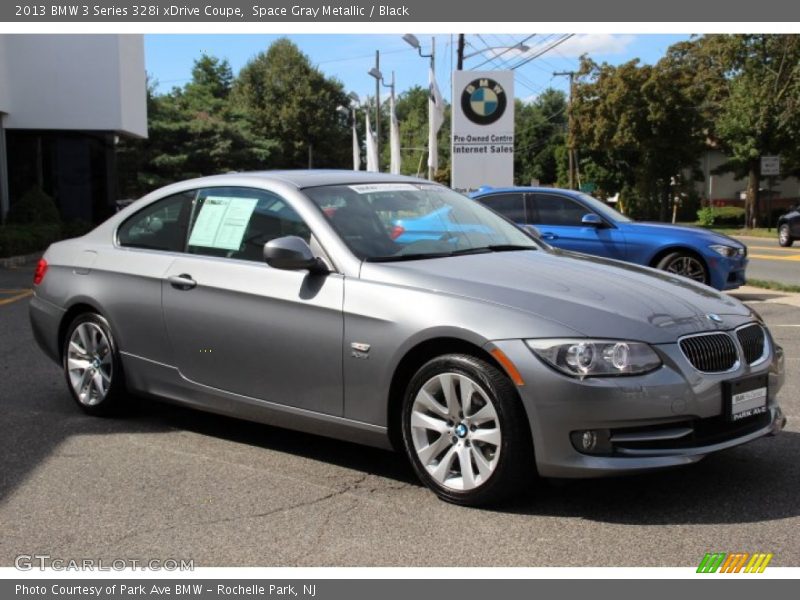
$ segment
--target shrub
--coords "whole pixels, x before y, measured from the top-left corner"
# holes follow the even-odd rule
[[[703,227],[711,228],[714,224],[714,209],[710,207],[704,207],[697,211],[697,224]]]
[[[697,224],[703,227],[739,227],[744,225],[745,212],[744,208],[738,207],[720,207],[716,208],[710,207],[706,207],[697,211]]]
[[[50,244],[61,239],[61,225],[52,224],[20,225],[11,224],[4,226],[0,226],[0,257],[4,257],[28,254],[43,250]]]
[[[58,208],[51,197],[49,196],[37,186],[34,186],[25,193],[18,201],[11,205],[7,217],[8,224],[60,224],[61,220]]]

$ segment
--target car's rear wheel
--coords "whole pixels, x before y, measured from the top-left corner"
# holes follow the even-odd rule
[[[535,470],[529,424],[513,385],[506,375],[488,362],[469,355],[451,354],[435,358],[421,367],[411,380],[406,391],[402,415],[402,429],[405,448],[420,479],[442,499],[458,504],[474,506],[499,502],[517,492],[535,477]]]
[[[788,247],[792,246],[794,241],[790,233],[790,228],[788,224],[782,224],[779,228],[778,233],[778,237],[779,245],[783,247]]]
[[[661,259],[657,264],[657,268],[674,274],[680,275],[701,283],[708,285],[710,281],[708,271],[702,259],[690,253],[682,251],[677,251],[668,254]]]
[[[126,397],[121,364],[113,335],[106,319],[96,313],[85,313],[76,317],[69,325],[65,338],[63,353],[63,368],[69,389],[74,400],[88,414],[102,416],[118,413],[125,405]]]

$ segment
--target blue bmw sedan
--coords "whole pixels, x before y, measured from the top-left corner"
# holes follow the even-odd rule
[[[730,237],[699,228],[656,223],[636,222],[589,195],[575,191],[553,188],[522,187],[494,188],[485,187],[470,195],[474,199],[520,225],[532,225],[537,228],[543,240],[557,248],[626,261],[667,271],[711,286],[719,290],[734,289],[744,284],[747,261],[747,247]]]

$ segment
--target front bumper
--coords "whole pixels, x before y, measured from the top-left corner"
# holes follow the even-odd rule
[[[640,376],[575,379],[559,373],[542,363],[521,340],[504,340],[490,343],[486,349],[499,348],[516,366],[527,385],[517,387],[527,413],[534,442],[537,471],[544,477],[591,477],[641,472],[695,463],[710,453],[742,444],[780,430],[786,421],[775,399],[784,379],[783,351],[773,343],[769,360],[754,368],[742,364],[733,372],[722,374],[703,374],[693,369],[675,344],[654,345],[664,364],[660,369]],[[732,424],[726,421],[723,403],[723,382],[768,374],[767,413]],[[589,454],[577,450],[570,434],[587,430],[608,432],[613,440],[642,438],[634,432],[647,432],[648,442],[611,442],[609,450],[600,454]],[[677,440],[662,432],[683,433]],[[667,436],[661,441],[659,435]]]
[[[710,285],[720,290],[726,290],[735,289],[745,284],[747,280],[745,276],[748,259],[741,256],[730,258],[722,257],[718,255],[715,255],[706,257],[710,273]]]

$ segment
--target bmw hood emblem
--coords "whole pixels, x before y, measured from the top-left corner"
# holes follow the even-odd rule
[[[710,313],[706,315],[707,319],[715,323],[722,323],[723,319],[718,315],[714,313]]]

